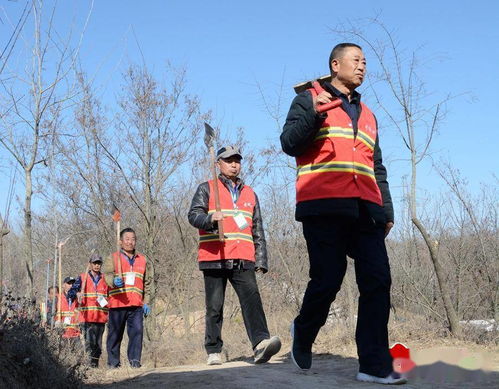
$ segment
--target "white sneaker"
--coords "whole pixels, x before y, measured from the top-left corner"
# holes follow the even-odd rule
[[[208,355],[207,364],[208,365],[221,365],[222,363],[221,354],[219,353],[211,353]]]
[[[359,372],[356,377],[357,381],[365,382],[376,383],[388,385],[399,385],[407,383],[407,379],[398,373],[394,372],[390,373],[387,377],[379,377]]]
[[[280,350],[281,346],[281,342],[278,336],[273,336],[272,338],[263,340],[256,346],[254,354],[254,363],[257,364],[265,363],[274,355]]]

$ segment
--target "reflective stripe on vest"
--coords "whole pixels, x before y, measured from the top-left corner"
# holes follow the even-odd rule
[[[79,322],[100,323],[106,323],[108,319],[108,307],[101,307],[97,299],[101,297],[108,299],[108,287],[103,275],[102,274],[96,286],[89,273],[86,278],[86,282],[82,291],[81,305],[78,307],[79,315]],[[85,278],[85,272],[80,275],[82,282]]]
[[[119,258],[121,260],[123,279],[126,283],[126,274],[135,274],[134,281],[134,285],[126,285],[121,288],[115,288],[109,287],[109,308],[117,308],[143,305],[144,283],[144,277],[146,269],[146,260],[144,256],[138,253],[136,254],[133,266],[131,266],[128,259],[124,254],[120,253]],[[118,271],[118,253],[116,252],[112,254],[115,276],[119,276]]]
[[[201,230],[199,230],[199,242],[198,261],[212,261],[228,259],[241,259],[255,262],[255,251],[252,234],[253,216],[256,198],[254,193],[250,186],[243,186],[235,205],[234,203],[231,194],[227,187],[219,180],[218,183],[221,210],[226,218],[223,220],[225,242],[219,242],[219,235]],[[212,215],[215,211],[214,188],[213,181],[209,181],[210,192],[208,208],[208,214]],[[246,221],[247,225],[243,230],[240,230],[233,217],[240,212]]]
[[[77,316],[75,310],[76,306],[76,302],[73,302],[70,306],[65,295],[61,293],[58,297],[61,305],[60,306],[61,310],[56,315],[58,321],[61,321],[64,329],[64,331],[61,337],[66,338],[79,337],[80,333],[77,320]],[[65,318],[67,317],[71,318],[69,323],[65,323]]]
[[[352,125],[352,121],[346,112],[340,107],[327,111],[327,116],[314,139],[314,143],[308,147],[305,153],[296,158],[297,168],[297,179],[296,184],[297,202],[330,198],[358,198],[382,205],[381,193],[377,184],[374,169],[374,149],[377,133],[376,119],[367,106],[361,103],[361,111],[358,121],[358,128],[356,137]],[[314,89],[310,89],[312,96],[318,94]]]

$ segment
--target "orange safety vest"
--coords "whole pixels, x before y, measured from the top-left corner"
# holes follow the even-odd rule
[[[138,253],[136,254],[133,266],[131,266],[125,254],[119,252],[119,260],[121,260],[123,279],[125,283],[124,287],[121,288],[109,287],[109,308],[117,308],[137,306],[143,306],[144,284],[144,280],[146,269],[146,259],[143,255]],[[118,254],[116,251],[112,256],[114,263],[114,275],[115,277],[119,276],[118,271]],[[127,285],[127,275],[134,276],[134,281],[133,285]]]
[[[60,304],[60,312],[57,313],[57,321],[62,321],[64,331],[62,337],[65,338],[72,338],[80,336],[80,331],[78,326],[77,317],[75,310],[77,302],[75,301],[69,304],[66,296],[61,292],[58,297]]]
[[[103,307],[99,304],[98,299],[100,297],[108,299],[108,286],[102,274],[96,286],[89,273],[88,275],[83,289],[82,287],[82,294],[81,303],[78,308],[79,312],[79,322],[100,323],[106,323],[108,320],[108,309],[107,305]],[[85,278],[85,273],[80,275],[82,282]]]
[[[297,202],[329,198],[360,198],[383,206],[382,197],[375,178],[373,154],[377,133],[376,119],[367,106],[361,103],[361,112],[358,121],[357,135],[355,137],[351,119],[347,113],[340,107],[327,111],[327,116],[316,136],[313,143],[304,154],[296,157],[297,168],[296,195]],[[314,89],[309,89],[313,97],[319,92]]]
[[[236,204],[234,204],[229,189],[219,180],[218,184],[221,210],[226,217],[223,222],[225,242],[220,242],[218,233],[210,233],[203,230],[199,230],[199,237],[200,241],[199,245],[198,258],[199,261],[210,261],[230,259],[241,259],[255,262],[255,251],[252,234],[253,216],[254,209],[256,202],[256,197],[251,187],[245,185],[242,189]],[[212,214],[216,211],[213,180],[209,180],[209,184],[210,190],[208,214]],[[247,225],[242,231],[238,226],[233,217],[238,213],[243,215]]]

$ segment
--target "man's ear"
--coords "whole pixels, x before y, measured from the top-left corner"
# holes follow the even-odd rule
[[[334,74],[338,72],[339,68],[339,61],[338,59],[334,59],[331,61],[331,65],[332,73]]]

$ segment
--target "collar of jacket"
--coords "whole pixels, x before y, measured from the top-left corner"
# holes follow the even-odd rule
[[[330,83],[326,82],[324,85],[325,89],[330,93],[340,98],[342,97],[348,101],[348,100],[347,96],[343,93],[341,92]],[[361,94],[355,90],[353,90],[351,98],[350,103],[360,104],[361,98]]]
[[[232,181],[226,177],[221,174],[219,174],[218,177],[220,181],[224,183],[224,185],[228,188],[232,187]],[[239,191],[243,189],[244,183],[242,179],[238,177],[236,180],[236,187]]]

